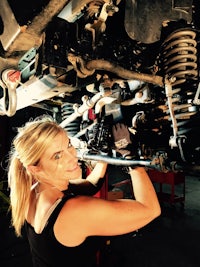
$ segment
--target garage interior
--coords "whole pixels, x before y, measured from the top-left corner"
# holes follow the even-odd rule
[[[161,216],[148,225],[138,231],[129,234],[106,239],[100,251],[99,267],[129,267],[133,266],[142,267],[156,267],[160,266],[165,267],[171,266],[182,267],[199,267],[200,261],[199,257],[200,221],[200,180],[199,176],[191,175],[184,175],[181,171],[181,183],[174,186],[176,197],[170,201],[172,184],[163,184],[163,192],[168,194],[169,198],[160,199],[161,209]],[[9,192],[7,187],[6,172],[6,162],[9,144],[8,137],[13,135],[13,129],[22,124],[27,120],[29,116],[35,117],[40,114],[37,109],[30,107],[22,111],[18,111],[14,117],[9,118],[5,116],[0,118],[0,123],[5,131],[1,131],[1,151],[4,151],[3,156],[1,152],[1,183],[0,205],[1,209],[0,228],[0,234],[2,242],[0,244],[0,265],[6,267],[13,267],[17,266],[26,267],[32,267],[30,251],[25,232],[22,239],[16,237],[10,223],[10,218],[8,208],[8,202]],[[111,198],[122,197],[131,197],[130,185],[127,181],[127,177],[120,177],[118,168],[112,166],[110,170],[110,181],[117,186],[110,191],[109,183],[105,183],[98,196]],[[156,172],[152,178],[152,182],[158,181],[160,173]],[[159,183],[155,183],[155,188],[158,193],[160,192]],[[182,187],[185,186],[184,193]]]
[[[198,0],[128,1],[81,1],[80,6],[77,1],[57,0],[30,1],[20,0],[9,0],[0,2],[0,66],[1,78],[5,70],[12,70],[8,80],[0,80],[0,245],[0,267],[32,267],[30,252],[25,231],[22,239],[16,238],[10,223],[9,206],[9,194],[6,169],[11,141],[20,126],[30,119],[45,114],[49,114],[74,136],[84,142],[89,140],[82,132],[91,126],[96,119],[102,121],[111,115],[114,123],[124,120],[134,134],[134,148],[139,158],[138,162],[146,167],[157,192],[162,208],[161,216],[142,229],[129,234],[105,239],[97,259],[100,267],[170,267],[199,267],[200,213],[200,109],[199,57],[200,53],[200,8]],[[121,162],[113,158],[109,164],[106,181],[98,196],[105,198],[132,198],[132,193],[128,176],[122,171]],[[68,5],[72,1],[76,8],[69,14]],[[89,153],[84,161],[92,160]],[[94,149],[101,151],[102,143]]]

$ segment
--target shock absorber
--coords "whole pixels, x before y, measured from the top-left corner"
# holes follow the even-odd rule
[[[80,128],[80,118],[78,117],[73,117],[75,118],[67,123],[64,128],[67,132],[70,137],[72,137],[79,132]],[[62,119],[63,121],[70,117],[75,111],[74,106],[76,104],[72,103],[66,102],[61,105],[61,113]]]
[[[165,91],[167,100],[166,105],[166,109],[165,111],[168,116],[168,120],[171,121],[171,125],[173,129],[173,137],[172,135],[169,143],[171,147],[179,147],[180,153],[183,160],[185,160],[184,152],[182,146],[186,139],[185,135],[190,129],[187,128],[187,123],[193,115],[197,114],[197,107],[193,103],[194,96],[196,91],[198,79],[197,52],[196,45],[197,47],[196,37],[196,33],[191,29],[180,29],[173,32],[167,37],[163,43],[162,48],[162,70],[164,71],[165,81]]]
[[[194,88],[197,84],[198,78],[197,53],[197,48],[196,50],[197,43],[195,39],[196,34],[193,30],[189,29],[180,29],[173,32],[167,37],[163,43],[162,48],[162,66],[164,73],[164,77],[170,77],[171,79],[172,92],[171,99],[173,111],[176,120],[186,120],[196,113],[196,108],[193,104],[192,101],[196,92]],[[170,114],[170,107],[169,98],[167,98],[167,106],[166,113]],[[173,117],[168,119],[173,120]]]

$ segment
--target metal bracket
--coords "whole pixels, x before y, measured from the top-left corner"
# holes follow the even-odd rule
[[[5,0],[4,1],[0,1],[0,17],[1,21],[3,24],[3,32],[0,36],[0,39],[3,47],[5,51],[7,51],[12,42],[13,42],[20,32],[21,31],[20,27],[17,22],[13,13],[7,1]]]

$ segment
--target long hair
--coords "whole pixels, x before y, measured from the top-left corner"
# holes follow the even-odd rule
[[[12,224],[14,227],[17,236],[21,236],[21,230],[24,224],[27,211],[30,199],[31,189],[32,186],[35,181],[35,177],[26,169],[30,165],[37,165],[43,154],[48,147],[53,141],[56,135],[65,130],[59,126],[50,116],[40,116],[33,120],[26,123],[24,127],[19,128],[18,134],[14,137],[10,153],[10,157],[8,169],[8,182],[10,189],[10,206],[12,218]]]

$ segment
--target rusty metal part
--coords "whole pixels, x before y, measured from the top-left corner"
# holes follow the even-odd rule
[[[99,70],[103,70],[111,72],[115,74],[124,79],[129,80],[133,79],[142,81],[154,84],[162,87],[164,85],[163,82],[163,77],[154,75],[139,73],[125,69],[122,67],[108,61],[104,60],[92,60],[88,62],[85,65],[88,70],[92,70],[96,69]]]
[[[10,46],[6,54],[6,57],[8,57],[13,53],[17,51],[22,52],[27,51],[33,47],[37,47],[41,45],[43,38],[43,33],[46,27],[53,17],[58,14],[69,1],[70,0],[50,0],[46,7],[35,17],[29,26],[24,31],[20,33]]]

